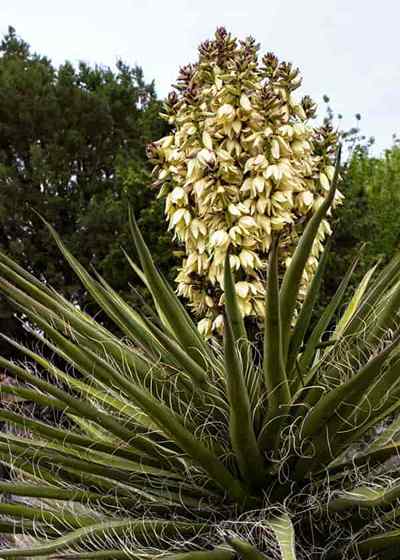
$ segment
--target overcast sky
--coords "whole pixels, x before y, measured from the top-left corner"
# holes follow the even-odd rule
[[[80,60],[110,66],[120,57],[129,64],[142,66],[147,80],[155,80],[158,96],[167,94],[180,66],[196,59],[196,49],[200,41],[211,37],[217,26],[222,25],[239,37],[253,35],[261,45],[261,52],[274,51],[281,59],[291,61],[300,67],[303,77],[302,94],[309,94],[322,106],[322,95],[328,94],[335,110],[343,114],[345,125],[353,125],[355,113],[362,113],[362,132],[376,137],[376,152],[390,146],[393,132],[400,134],[400,0],[141,0],[68,0],[68,2],[51,0],[0,0],[0,30],[4,33],[11,24],[34,50],[51,58],[56,65],[68,60],[75,63]]]

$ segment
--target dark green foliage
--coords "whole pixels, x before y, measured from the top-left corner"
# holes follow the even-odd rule
[[[344,178],[341,188],[346,197],[345,204],[336,211],[336,221],[332,245],[323,289],[326,297],[333,292],[355,255],[360,253],[360,263],[350,285],[352,290],[367,270],[379,260],[386,264],[400,248],[400,147],[396,144],[381,157],[372,157],[365,148],[360,146],[356,148],[344,171]]]
[[[345,159],[342,170],[342,182],[340,188],[345,196],[345,202],[343,206],[336,209],[334,214],[333,239],[322,289],[324,304],[333,293],[356,255],[360,256],[360,261],[350,283],[350,291],[353,290],[367,270],[379,260],[386,264],[400,248],[400,145],[394,134],[393,146],[385,151],[383,155],[372,155],[372,148],[374,144],[374,138],[367,138],[362,134],[361,115],[356,113],[354,126],[340,133],[345,147]],[[341,114],[337,115],[329,105],[330,99],[324,95],[324,101],[327,105],[325,122],[341,128]]]
[[[0,246],[24,266],[62,291],[65,296],[86,306],[86,296],[49,241],[48,232],[34,210],[45,217],[80,256],[85,265],[93,264],[117,290],[122,290],[129,301],[133,298],[129,283],[138,283],[122,254],[121,247],[128,244],[127,206],[131,205],[134,209],[143,232],[163,270],[170,271],[174,260],[168,248],[171,238],[165,231],[161,205],[148,187],[149,181],[145,145],[163,134],[165,126],[158,116],[160,105],[155,96],[153,84],[145,84],[141,69],[118,62],[116,70],[100,67],[91,68],[83,62],[75,69],[68,61],[57,70],[46,57],[32,53],[29,46],[10,28],[0,46]],[[0,302],[0,323],[5,332],[15,331],[17,326],[4,302]]]
[[[282,352],[284,339],[293,352],[293,326],[281,320],[286,296],[299,291],[299,281],[318,229],[315,220],[322,220],[329,207],[324,203],[304,231],[282,282],[277,273],[278,239],[274,245],[268,265],[264,356],[257,357],[257,346],[240,320],[232,271],[227,257],[224,346],[202,340],[189,316],[156,267],[134,219],[130,227],[141,267],[130,261],[151,292],[154,305],[151,322],[130,306],[97,274],[90,274],[65,246],[53,228],[49,228],[58,248],[85,288],[114,324],[114,333],[0,252],[0,290],[37,328],[31,332],[40,343],[38,352],[7,339],[27,357],[24,365],[0,356],[0,363],[16,384],[3,394],[21,399],[0,408],[0,417],[9,427],[0,437],[0,465],[12,467],[13,479],[0,481],[0,527],[9,541],[1,549],[0,558],[39,557],[46,559],[132,558],[176,560],[248,560],[369,559],[382,560],[398,550],[400,535],[397,525],[400,501],[397,457],[399,422],[392,417],[399,410],[400,334],[393,335],[394,323],[398,322],[400,301],[400,258],[396,258],[379,274],[374,268],[343,312],[328,347],[317,344],[328,335],[318,323],[308,339],[296,333],[297,352],[294,360]],[[41,417],[44,410],[63,411],[70,424],[56,424]],[[323,313],[325,325],[331,324],[336,307],[336,295]],[[25,398],[34,404],[32,412],[21,406]],[[386,427],[377,438],[375,428],[386,420]],[[51,359],[40,354],[40,347],[52,350]],[[36,536],[33,542],[20,539],[22,534]],[[304,355],[309,355],[311,367],[303,367]],[[315,298],[307,297],[303,305],[314,305]],[[55,356],[63,358],[62,366],[56,365]],[[334,181],[327,200],[333,200]],[[298,320],[312,312],[298,314]],[[45,381],[39,371],[49,374]]]

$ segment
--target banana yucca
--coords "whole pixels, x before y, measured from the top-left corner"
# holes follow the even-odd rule
[[[1,253],[1,292],[15,304],[38,343],[35,351],[6,338],[26,358],[17,363],[0,357],[0,365],[17,383],[1,387],[2,396],[12,395],[0,411],[0,419],[11,428],[0,433],[0,460],[11,471],[11,479],[1,481],[0,530],[13,548],[0,549],[0,558],[108,559],[231,560],[334,558],[397,558],[400,536],[397,526],[400,489],[396,459],[400,443],[394,438],[400,427],[396,414],[400,406],[398,313],[400,301],[400,259],[396,259],[378,274],[374,269],[366,275],[335,327],[333,321],[353,271],[354,265],[313,327],[310,321],[327,256],[323,257],[293,326],[302,275],[320,225],[334,198],[335,180],[326,198],[307,224],[282,280],[278,272],[280,239],[273,236],[267,272],[264,337],[250,342],[239,307],[228,256],[224,268],[225,307],[223,349],[215,339],[205,342],[183,306],[155,267],[133,218],[132,233],[142,268],[128,259],[153,296],[154,308],[141,315],[127,305],[98,274],[89,275],[52,231],[57,244],[87,290],[122,334],[117,336]],[[44,416],[59,418],[59,423],[44,422]]]

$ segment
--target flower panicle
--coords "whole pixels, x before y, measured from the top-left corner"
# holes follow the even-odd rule
[[[181,68],[175,89],[169,94],[164,106],[164,116],[172,127],[171,133],[148,146],[148,155],[153,164],[154,185],[165,200],[165,210],[170,229],[184,249],[185,255],[177,277],[178,293],[188,299],[192,308],[200,318],[199,330],[207,336],[223,328],[223,269],[227,250],[237,281],[236,290],[242,315],[260,320],[264,314],[265,285],[264,275],[273,232],[281,232],[281,270],[289,264],[299,235],[328,192],[334,173],[333,162],[337,140],[337,133],[327,126],[319,129],[312,127],[309,121],[316,115],[316,105],[308,95],[298,100],[294,93],[301,85],[300,71],[289,62],[280,62],[272,52],[258,58],[259,45],[250,37],[240,42],[222,27],[217,29],[213,40],[204,41],[200,46],[198,62]],[[300,297],[304,295],[316,269],[325,237],[332,232],[326,219],[321,226],[304,273]],[[338,191],[335,202],[341,202],[342,195]]]

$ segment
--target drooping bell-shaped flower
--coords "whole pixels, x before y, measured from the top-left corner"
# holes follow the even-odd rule
[[[265,282],[264,275],[273,231],[281,231],[282,268],[290,261],[298,236],[329,190],[334,170],[332,163],[337,136],[329,127],[315,128],[309,123],[317,108],[309,97],[297,98],[294,93],[301,83],[299,72],[291,63],[279,62],[273,53],[258,59],[258,46],[251,37],[239,42],[222,28],[218,28],[214,40],[200,44],[198,63],[182,68],[174,91],[168,96],[164,116],[173,128],[170,134],[149,146],[149,155],[154,164],[155,183],[166,200],[166,212],[170,228],[184,248],[185,257],[177,277],[179,294],[189,299],[192,307],[201,319],[199,325],[201,332],[207,335],[222,328],[223,288],[223,269],[227,250],[235,274],[240,307],[244,316],[260,318],[264,315]],[[323,221],[304,274],[301,293],[303,297],[315,271],[325,238],[330,232],[329,223]],[[342,197],[338,192],[336,202]]]

